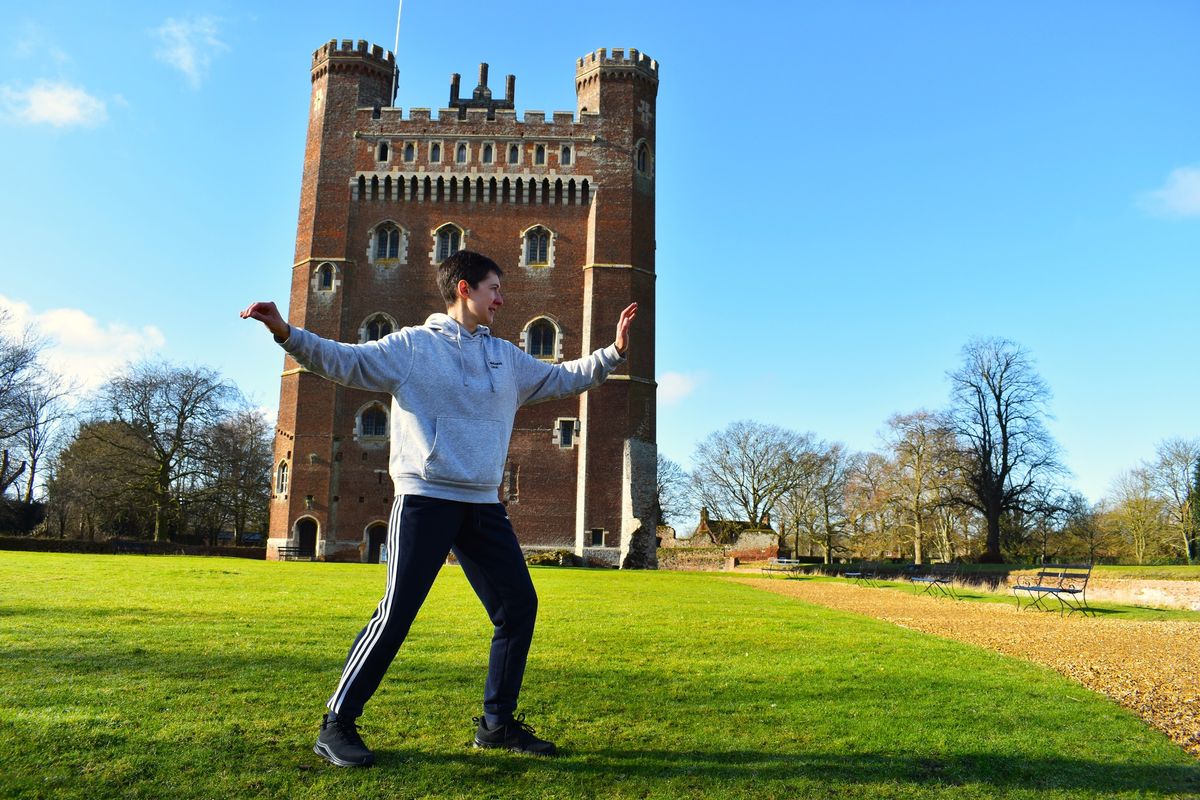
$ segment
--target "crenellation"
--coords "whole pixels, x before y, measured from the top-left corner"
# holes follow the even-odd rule
[[[349,40],[340,40],[332,39],[314,51],[312,58],[312,66],[314,70],[320,65],[332,60],[343,61],[364,60],[389,69],[395,68],[395,57],[392,52],[378,45],[370,45],[364,40],[358,40],[357,44]]]
[[[558,126],[575,125],[575,120],[574,113],[569,111],[554,111],[552,114],[552,124]]]
[[[430,122],[431,118],[431,109],[422,107],[418,108],[414,108],[410,109],[410,121]]]
[[[468,108],[466,111],[466,122],[471,123],[485,123],[489,122],[489,111],[485,108]]]
[[[440,122],[451,122],[458,119],[458,113],[456,109],[450,108],[439,108],[437,119]]]
[[[605,48],[601,48],[578,59],[576,73],[578,77],[604,67],[615,68],[630,68],[643,73],[657,80],[659,72],[658,62],[636,49],[631,47],[628,52],[623,48],[613,48],[610,56]]]
[[[536,124],[541,125],[545,125],[545,114],[543,111],[527,110],[524,115],[523,121],[525,125]]]

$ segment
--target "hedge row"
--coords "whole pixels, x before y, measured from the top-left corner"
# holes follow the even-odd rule
[[[0,550],[94,554],[135,553],[171,555],[194,555],[236,557],[263,560],[266,556],[266,547],[248,547],[187,545],[170,542],[155,542],[135,540],[84,541],[86,540],[0,536]]]

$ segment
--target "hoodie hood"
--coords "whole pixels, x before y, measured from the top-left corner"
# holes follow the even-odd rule
[[[469,331],[457,320],[445,313],[433,313],[426,319],[425,326],[442,336],[455,342],[458,351],[461,383],[464,387],[468,385],[466,361],[467,357],[463,349],[463,340],[480,343],[480,356],[483,360],[483,372],[487,374],[492,393],[496,392],[495,380],[488,366],[488,349],[492,338],[488,326],[479,324],[474,332]]]

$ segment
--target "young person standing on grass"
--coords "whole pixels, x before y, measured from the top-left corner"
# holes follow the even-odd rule
[[[314,751],[337,766],[369,766],[375,759],[357,732],[356,721],[395,657],[449,552],[453,553],[494,624],[482,715],[476,719],[475,745],[546,755],[555,754],[555,745],[536,736],[521,716],[514,716],[535,623],[537,597],[519,545],[498,494],[516,411],[522,405],[576,395],[603,382],[623,360],[638,304],[631,304],[620,314],[614,344],[574,361],[554,365],[536,359],[506,340],[493,338],[488,327],[503,302],[500,289],[501,270],[489,257],[462,250],[441,263],[436,277],[448,311],[430,316],[422,326],[407,327],[375,341],[354,345],[332,341],[286,323],[272,302],[252,303],[240,316],[260,320],[286,351],[309,371],[349,387],[392,394],[390,471],[396,496],[388,524],[386,589],[377,609],[355,639],[321,725]]]

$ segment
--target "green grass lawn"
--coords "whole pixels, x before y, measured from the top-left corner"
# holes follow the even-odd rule
[[[384,580],[381,566],[266,562],[210,558],[64,555],[2,552],[0,567],[0,796],[57,798],[626,797],[648,798],[827,797],[967,798],[1200,797],[1200,764],[1129,712],[1041,667],[858,616],[819,608],[705,575],[544,569],[533,572],[543,602],[522,705],[539,732],[558,742],[565,755],[549,760],[468,748],[482,687],[490,625],[458,569],[445,568],[395,665],[360,722],[379,763],[369,771],[329,768],[310,752],[324,701],[334,686],[347,646],[378,600]]]

